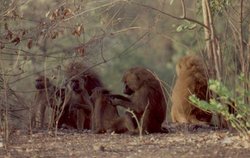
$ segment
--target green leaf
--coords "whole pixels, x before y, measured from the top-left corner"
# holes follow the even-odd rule
[[[176,31],[179,32],[183,31],[183,26],[181,25],[177,27]]]
[[[170,5],[172,5],[174,1],[175,0],[170,0]]]
[[[192,24],[187,28],[190,30],[194,29],[194,27],[195,29],[197,25],[196,24]]]
[[[250,123],[248,122],[246,122],[246,126],[249,128],[250,127]]]

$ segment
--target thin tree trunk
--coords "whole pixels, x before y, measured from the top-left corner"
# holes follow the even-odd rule
[[[208,56],[210,63],[210,64],[215,66],[215,73],[213,70],[213,77],[216,77],[216,79],[221,80],[222,63],[221,52],[218,41],[216,38],[213,22],[213,19],[208,0],[202,0],[202,6],[203,12],[204,24],[210,29],[204,28],[205,39],[206,41],[206,48],[208,52]]]
[[[204,32],[206,44],[206,48],[208,53],[208,57],[210,61],[214,61],[211,59],[213,59],[213,55],[212,48],[210,40],[210,30],[209,23],[208,14],[206,6],[206,0],[202,0],[202,5],[204,24],[205,25],[209,28],[205,28],[204,26]]]

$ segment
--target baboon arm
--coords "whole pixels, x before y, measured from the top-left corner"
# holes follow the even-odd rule
[[[130,108],[132,103],[131,101],[122,100],[122,99],[121,99],[116,98],[112,99],[112,105],[125,107],[126,108]]]
[[[71,106],[78,109],[83,109],[87,110],[92,111],[93,107],[92,109],[91,106],[87,104],[72,104]]]
[[[116,94],[110,94],[109,97],[113,99],[120,99],[126,101],[132,101],[130,99],[122,95]]]
[[[112,100],[112,104],[116,106],[121,106],[125,108],[130,109],[138,113],[144,112],[143,111],[144,109],[130,101],[129,101],[118,99],[117,98]]]

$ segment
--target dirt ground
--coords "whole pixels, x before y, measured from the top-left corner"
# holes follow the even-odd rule
[[[43,131],[38,131],[32,134],[29,134],[24,131],[17,131],[11,135],[7,151],[1,144],[0,149],[0,157],[8,158],[11,157],[23,158],[28,157],[58,157],[60,158],[69,157],[75,158],[79,157],[114,158],[150,158],[154,157],[159,158],[218,158],[250,158],[250,144],[248,140],[244,140],[235,133],[229,133],[228,131],[218,130],[193,131],[191,132],[187,130],[177,131],[164,134],[154,134],[144,135],[141,137],[137,135],[121,134],[93,134],[88,131],[83,131],[81,132],[69,130],[59,130],[56,137],[53,132]]]

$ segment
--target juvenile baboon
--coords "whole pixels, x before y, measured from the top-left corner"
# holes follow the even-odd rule
[[[92,117],[92,129],[94,133],[102,133],[108,131],[120,132],[125,128],[119,128],[119,126],[114,126],[114,124],[119,118],[118,112],[116,107],[112,105],[111,99],[110,96],[110,91],[101,87],[98,87],[94,89],[92,94],[91,96],[91,100],[94,106],[94,111]]]
[[[67,85],[68,85],[70,99],[68,99],[68,103],[66,103],[70,105],[70,111],[77,111],[77,123],[78,129],[86,128],[89,129],[91,124],[91,117],[93,110],[93,106],[91,102],[90,101],[90,95],[92,94],[92,90],[97,87],[101,87],[103,86],[101,81],[98,76],[94,71],[88,69],[88,67],[81,62],[70,62],[66,67],[65,74],[68,81]]]
[[[165,119],[166,113],[166,99],[160,81],[157,76],[153,74],[150,70],[140,67],[134,67],[126,71],[123,76],[123,81],[125,85],[124,92],[125,94],[129,95],[130,101],[119,98],[112,99],[113,104],[122,106],[128,108],[134,112],[139,121],[140,120],[141,126],[144,133],[148,133],[161,132],[163,131],[161,127],[162,124]],[[125,117],[125,122],[126,126],[130,132],[134,132],[138,133],[138,128],[133,117],[128,113]]]
[[[75,128],[75,123],[69,120],[70,116],[68,112],[68,106],[62,107],[65,97],[65,89],[62,89],[58,88],[51,83],[48,78],[42,75],[40,75],[36,78],[35,82],[35,86],[37,90],[35,95],[35,99],[34,100],[36,105],[32,106],[31,124],[32,127],[37,127],[37,122],[41,122],[40,123],[40,128],[44,128],[45,121],[46,115],[45,117],[46,109],[48,108],[52,108],[52,112],[51,116],[52,122],[51,121],[52,126],[55,126],[55,121],[58,121],[58,128],[61,128],[63,124],[64,125],[71,126],[69,127]],[[39,120],[37,121],[36,119],[38,113],[39,115]]]
[[[44,128],[45,112],[47,107],[54,107],[54,99],[56,90],[55,86],[50,83],[49,79],[42,75],[41,75],[37,77],[35,81],[35,86],[37,90],[35,96],[35,103],[34,107],[32,107],[31,126],[35,128],[37,123],[36,118],[38,112],[39,114],[40,128]]]
[[[194,124],[201,125],[209,124],[213,114],[203,111],[192,104],[189,100],[189,95],[195,94],[199,99],[207,101],[209,100],[208,79],[207,75],[207,71],[204,63],[201,58],[195,55],[188,55],[181,58],[176,66],[177,78],[172,93],[172,103],[173,101],[171,112],[172,121],[180,123],[190,123]]]
[[[93,109],[93,106],[90,100],[90,96],[89,96],[87,91],[84,86],[84,80],[80,77],[72,77],[67,86],[67,89],[65,103],[68,107],[69,106],[69,114],[76,113],[77,121],[77,129],[81,129],[79,130],[86,129],[90,129],[91,127],[91,117]]]

